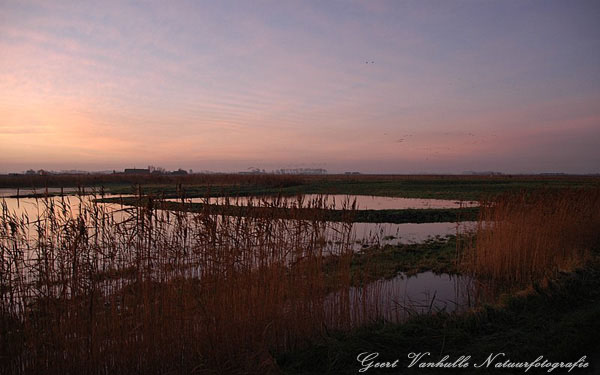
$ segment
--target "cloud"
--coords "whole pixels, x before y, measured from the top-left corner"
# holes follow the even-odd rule
[[[290,163],[332,160],[343,170],[357,163],[376,171],[384,164],[387,172],[404,172],[423,162],[432,170],[463,171],[472,160],[486,160],[507,170],[523,165],[517,159],[529,157],[545,168],[547,161],[564,162],[576,171],[575,159],[589,170],[599,151],[587,144],[596,134],[593,121],[599,114],[596,104],[600,95],[599,49],[600,36],[595,26],[594,9],[571,7],[559,3],[522,5],[509,3],[464,5],[384,2],[261,2],[254,4],[234,2],[180,2],[167,6],[162,2],[127,3],[117,2],[95,3],[26,1],[0,4],[0,145],[4,150],[4,169],[21,160],[37,161],[52,160],[68,169],[73,160],[91,164],[139,161],[151,154],[156,165],[185,160],[195,169],[219,169],[195,164],[195,160],[216,160],[228,167],[245,159]],[[568,135],[569,141],[561,157],[543,147],[557,144]]]

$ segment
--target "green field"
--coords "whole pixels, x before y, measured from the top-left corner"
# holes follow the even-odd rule
[[[236,196],[272,194],[294,195],[299,194],[346,194],[417,198],[451,199],[462,200],[477,200],[504,192],[525,189],[600,186],[600,177],[562,177],[558,178],[527,176],[503,177],[439,176],[372,176],[350,177],[341,176],[325,177],[315,177],[305,178],[289,186],[265,186],[259,182],[255,184],[213,185],[204,186],[183,184],[179,192],[175,185],[143,185],[144,193],[163,194],[168,197],[178,197],[183,191],[187,197],[221,196],[225,195]],[[125,194],[135,192],[130,186],[108,186],[108,192]]]
[[[187,197],[224,196],[239,196],[273,194],[295,195],[300,194],[349,194],[417,198],[430,198],[464,200],[476,200],[496,195],[503,192],[539,188],[596,187],[600,186],[600,176],[529,176],[525,175],[503,176],[414,175],[364,175],[352,176],[338,175],[316,176],[262,175],[213,175],[167,176],[131,176],[117,175],[61,176],[0,176],[0,187],[27,188],[93,186],[108,193],[121,194],[135,194],[140,190],[146,194],[163,195],[167,197],[179,197],[183,194]]]

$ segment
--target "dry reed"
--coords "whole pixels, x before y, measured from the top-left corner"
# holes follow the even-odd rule
[[[14,214],[4,202],[0,217],[0,372],[19,374],[59,374],[248,373],[277,372],[271,351],[292,349],[327,330],[327,326],[346,327],[351,318],[348,298],[334,301],[327,297],[333,281],[336,288],[348,288],[352,241],[347,223],[329,223],[317,216],[309,220],[217,216],[206,212],[194,213],[157,210],[152,199],[143,198],[143,207],[126,207],[98,204],[87,196],[79,196],[76,201],[62,197],[36,199],[35,214]],[[336,270],[326,277],[323,270],[323,258],[335,254]],[[303,202],[303,206],[323,208],[323,200]]]
[[[493,200],[482,203],[476,235],[472,241],[467,241],[464,247],[462,262],[466,269],[482,280],[492,280],[496,286],[513,287],[522,287],[545,280],[554,276],[559,272],[572,270],[584,262],[589,251],[598,246],[600,238],[600,189],[584,189],[540,190],[505,194]]]

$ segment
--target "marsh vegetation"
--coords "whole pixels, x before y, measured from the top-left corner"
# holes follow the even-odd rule
[[[433,223],[450,227],[438,237],[401,242],[400,227],[426,224],[393,224],[396,231],[366,231],[355,202],[347,200],[334,206],[323,195],[302,199],[281,196],[262,206],[245,197],[245,206],[219,200],[189,203],[184,195],[176,202],[164,201],[167,194],[137,186],[137,196],[108,196],[105,189],[78,189],[79,195],[55,196],[41,192],[29,198],[4,198],[0,215],[0,370],[4,373],[26,374],[43,373],[79,374],[142,373],[265,373],[312,368],[316,373],[328,369],[352,372],[354,363],[319,357],[311,351],[325,345],[329,353],[353,347],[334,344],[340,335],[378,344],[378,333],[393,331],[389,349],[407,341],[421,330],[429,331],[434,327],[488,324],[480,314],[503,314],[523,302],[507,302],[522,290],[560,290],[551,298],[563,298],[563,287],[553,286],[556,280],[597,274],[600,192],[593,185],[578,189],[527,190],[490,196],[475,213],[478,221],[465,227],[454,223]],[[357,243],[357,228],[363,228],[374,240]],[[586,325],[599,311],[591,309],[579,334],[585,343]],[[429,209],[398,209],[400,215],[421,215]],[[455,343],[459,329],[444,334]],[[262,187],[286,182],[282,179],[265,182]],[[182,194],[186,188],[177,184],[174,189]],[[589,290],[586,301],[597,298]],[[426,221],[439,221],[430,215]]]

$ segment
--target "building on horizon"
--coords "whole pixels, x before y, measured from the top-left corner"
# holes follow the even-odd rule
[[[129,168],[130,169],[125,168],[123,173],[126,174],[138,174],[136,175],[143,174],[150,174],[150,170],[146,168],[147,169]]]

